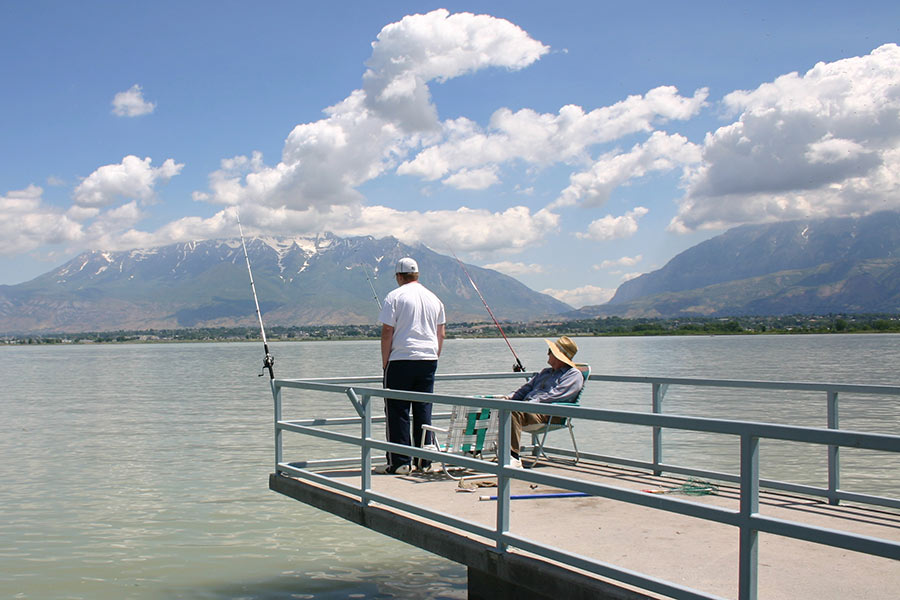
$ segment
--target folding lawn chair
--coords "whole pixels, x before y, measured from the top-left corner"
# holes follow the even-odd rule
[[[436,444],[425,447],[431,450],[437,450],[448,455],[448,459],[442,462],[443,471],[450,477],[456,480],[464,478],[455,476],[448,470],[448,464],[452,465],[451,455],[464,455],[481,458],[486,454],[496,454],[498,439],[498,425],[497,412],[486,408],[463,406],[454,406],[447,429],[425,424],[422,429],[432,432]]]

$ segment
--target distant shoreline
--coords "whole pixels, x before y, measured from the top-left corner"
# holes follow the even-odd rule
[[[843,314],[839,315],[812,315],[635,319],[612,317],[568,321],[506,322],[501,325],[509,338],[556,337],[563,334],[575,337],[597,337],[751,335],[839,334],[844,333],[900,333],[900,314]],[[0,346],[72,344],[240,342],[261,342],[259,327],[237,326],[233,327],[158,329],[70,333],[61,332],[0,335]],[[279,326],[266,328],[267,341],[347,341],[380,339],[380,325],[325,325]],[[482,338],[499,338],[500,334],[491,322],[448,323],[447,339]]]

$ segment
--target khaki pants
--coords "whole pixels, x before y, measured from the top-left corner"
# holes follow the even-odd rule
[[[545,415],[515,411],[511,413],[512,432],[511,433],[511,451],[518,454],[521,447],[521,440],[522,428],[529,425],[548,422],[551,418],[550,415]]]

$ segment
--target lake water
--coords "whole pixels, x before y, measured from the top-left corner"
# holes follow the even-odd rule
[[[465,568],[320,512],[268,490],[267,476],[273,470],[272,405],[267,378],[259,378],[262,344],[198,344],[27,346],[0,348],[3,390],[0,402],[0,598],[63,599],[110,599],[465,598]],[[674,337],[670,338],[577,338],[580,359],[591,363],[595,373],[607,374],[899,385],[900,335],[866,335]],[[666,397],[665,412],[825,426],[825,396],[773,393],[753,396],[725,390],[700,393],[673,388]],[[272,343],[276,375],[284,377],[372,374],[380,371],[378,341]],[[447,341],[439,372],[507,371],[513,360],[503,341],[453,339]],[[848,452],[843,459],[845,488],[898,497],[898,461]],[[900,426],[900,399],[841,396],[842,427],[895,434]],[[731,441],[666,433],[665,460],[718,468],[733,468],[737,457]],[[626,428],[578,426],[579,445],[590,451],[648,458],[647,433]],[[803,456],[791,447],[762,444],[763,475],[822,484],[821,457]],[[592,384],[585,392],[584,405],[627,410],[649,410],[649,386]],[[546,346],[540,338],[511,340],[525,365],[534,371],[546,361]]]

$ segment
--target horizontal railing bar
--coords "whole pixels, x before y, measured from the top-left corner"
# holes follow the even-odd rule
[[[882,539],[799,523],[762,515],[754,515],[749,518],[751,526],[761,532],[797,539],[843,549],[896,560],[900,559],[900,542]]]
[[[283,379],[277,378],[273,381],[276,386],[297,382],[337,383],[379,383],[383,381],[383,376],[356,376],[354,377],[338,377],[316,378],[293,378]]]
[[[715,506],[700,504],[686,500],[662,497],[657,495],[604,484],[594,483],[562,476],[538,473],[531,469],[508,469],[507,475],[523,481],[585,493],[589,495],[608,498],[650,508],[660,509],[687,516],[699,518],[728,525],[738,525],[739,521],[739,512]]]
[[[580,411],[589,411],[593,416],[586,418],[608,422],[660,427],[740,436],[747,434],[762,438],[869,449],[896,452],[900,452],[900,436],[885,434],[866,433],[847,430],[832,430],[801,426],[794,426],[755,422],[645,413],[638,413],[601,409],[581,408]]]
[[[633,585],[647,590],[682,600],[724,600],[722,597],[701,592],[696,590],[660,579],[655,578],[627,569],[559,549],[554,547],[536,543],[531,540],[508,532],[503,537],[503,541],[509,545],[514,546],[531,553],[596,574],[602,577],[607,577],[629,585]]]
[[[716,471],[691,468],[663,463],[656,465],[649,461],[631,459],[610,455],[598,454],[580,451],[581,458],[589,459],[602,463],[608,463],[648,470],[657,470],[664,472],[697,477],[704,477],[735,484],[740,483],[740,476],[733,474]],[[807,485],[768,479],[760,479],[760,485],[768,489],[789,492],[824,498],[828,498],[829,490],[825,487]],[[885,497],[842,490],[837,490],[834,494],[838,499],[892,508],[900,508],[900,499]],[[575,457],[574,451],[568,449],[545,446],[544,450],[549,453],[570,457]],[[526,451],[532,448],[528,445]]]
[[[635,468],[646,469],[653,469],[654,466],[652,462],[636,459],[630,459],[616,456],[595,454],[583,451],[579,451],[580,457],[595,460],[598,462],[606,462]],[[552,452],[562,453],[570,457],[575,457],[575,452],[566,449],[549,448]]]
[[[350,457],[327,459],[318,459],[299,461],[292,461],[286,464],[296,468],[310,468],[327,467],[346,466],[359,467],[362,461],[358,455],[354,457]],[[385,462],[385,459],[373,459],[373,463]]]
[[[900,386],[832,383],[739,380],[726,380],[691,378],[610,375],[592,373],[588,380],[617,383],[662,384],[704,387],[721,387],[790,390],[797,391],[833,391],[845,393],[900,395]],[[534,376],[535,372],[519,373],[499,372],[490,373],[436,374],[435,381],[510,379]],[[305,382],[338,384],[373,383],[382,382],[383,376],[280,379],[273,380],[276,386],[288,383]]]
[[[835,495],[838,499],[847,501],[864,503],[891,508],[900,509],[900,499],[859,493],[842,490],[837,490]]]
[[[733,435],[749,434],[763,438],[895,452],[900,452],[900,436],[885,434],[866,433],[847,430],[836,430],[755,422],[620,411],[559,404],[547,404],[462,396],[455,396],[370,388],[354,388],[359,395],[382,396],[389,395],[394,398],[419,402],[457,404],[467,406],[493,408],[617,423],[659,427]],[[348,389],[330,384],[318,384],[305,381],[295,381],[296,387],[344,393]]]
[[[329,431],[322,429],[278,421],[275,429],[309,435],[317,438],[346,443],[357,446],[362,446],[364,442],[356,435],[346,434]],[[442,461],[446,454],[438,451],[387,442],[367,437],[365,444],[372,448],[426,459],[432,461]]]
[[[366,445],[371,448],[404,455],[412,457],[425,459],[434,462],[442,462],[448,457],[447,453],[436,450],[430,450],[419,447],[396,444],[372,438],[366,438]],[[494,463],[457,456],[453,457],[453,465],[458,461],[463,466],[469,465],[473,468],[482,469],[489,465],[497,466]],[[357,445],[360,445],[359,439],[356,437]]]
[[[609,463],[647,470],[658,470],[662,472],[674,473],[691,476],[706,477],[730,483],[739,483],[741,478],[737,475],[716,471],[685,467],[663,463],[655,464],[650,461],[635,459],[631,459],[610,455],[597,454],[581,451],[579,453],[581,457],[593,460],[602,463]],[[544,446],[545,451],[566,456],[575,457],[574,451],[566,449]],[[782,482],[764,480],[760,479],[760,483],[766,482],[774,485]],[[823,488],[809,488],[813,490],[820,490]]]
[[[484,537],[495,542],[498,537],[497,532],[493,529],[460,519],[452,515],[445,513],[406,503],[393,497],[368,490],[365,494],[370,501],[376,501],[387,506],[403,510],[415,515],[463,530],[470,533]]]
[[[357,434],[354,435],[334,432],[318,428],[279,421],[276,424],[276,429],[304,434],[319,438],[338,442],[342,442],[358,446],[362,446],[362,442]]]
[[[282,423],[295,425],[312,426],[347,425],[362,424],[363,418],[354,415],[353,417],[321,417],[301,419],[282,419]],[[432,420],[444,420],[449,419],[452,413],[448,412],[432,413]],[[386,416],[381,416],[373,416],[370,420],[374,423],[386,422]]]
[[[278,463],[278,469],[284,473],[291,473],[291,477],[312,481],[324,486],[341,491],[356,497],[360,497],[360,489],[349,484],[326,477],[313,472],[291,467],[289,463]]]
[[[592,381],[600,381],[622,383],[664,384],[703,387],[720,387],[789,390],[796,391],[832,391],[846,393],[900,395],[900,386],[852,384],[819,383],[805,382],[783,382],[743,380],[725,380],[686,378],[656,377],[605,375],[593,373],[588,378]]]
[[[357,425],[363,422],[363,418],[358,417],[331,417],[317,418],[295,419],[285,419],[279,422],[287,424],[302,426],[320,426],[343,425]],[[383,422],[386,420],[386,416],[373,416],[371,420],[374,423]]]
[[[662,472],[666,472],[699,477],[707,477],[735,484],[740,484],[740,475],[701,469],[697,469],[662,463],[656,465],[648,464]],[[759,478],[760,486],[781,491],[817,496],[827,496],[828,489],[823,487]]]
[[[506,379],[515,379],[528,378],[538,373],[535,371],[514,373],[506,372],[484,373],[440,374],[435,375],[435,381],[444,381]],[[301,378],[279,379],[275,379],[274,382],[277,386],[285,382],[343,383],[381,383],[383,380],[383,376],[358,376],[356,377]]]
[[[474,458],[458,454],[452,454],[441,451],[441,457],[433,462],[440,462],[449,465],[466,468],[496,475],[500,472],[500,465],[494,462]]]

